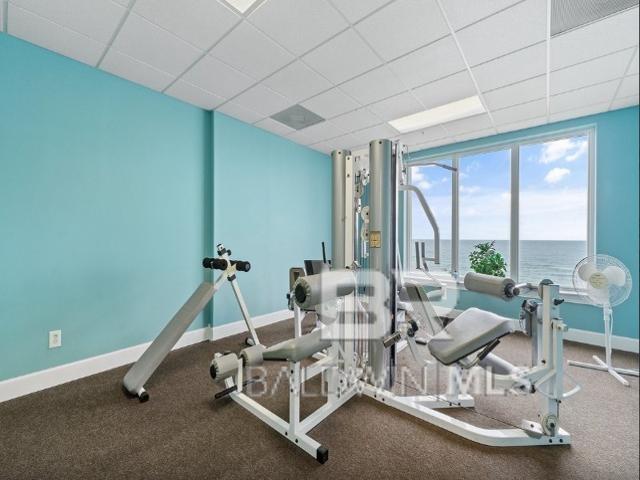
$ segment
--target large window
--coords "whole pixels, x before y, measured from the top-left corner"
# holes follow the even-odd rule
[[[589,135],[585,134],[550,141],[520,145],[519,260],[519,281],[537,282],[542,278],[547,277],[562,285],[570,285],[574,265],[588,254],[589,204]]]
[[[459,152],[445,157],[417,160],[410,167],[410,182],[421,190],[430,206],[439,226],[441,239],[441,261],[438,266],[431,260],[427,261],[429,270],[449,273],[460,278],[470,270],[469,254],[477,243],[491,242],[504,257],[508,266],[507,274],[516,280],[536,283],[547,277],[564,286],[570,286],[572,270],[578,261],[595,250],[593,238],[593,131],[581,131],[562,135],[518,142],[481,150]],[[433,231],[418,201],[415,197],[409,204],[408,241],[412,269],[417,266],[416,245],[426,244],[426,257],[432,258],[434,249]]]
[[[451,243],[452,221],[452,159],[441,159],[436,163],[411,167],[411,183],[419,188],[429,205],[439,227],[440,239],[440,261],[437,265],[433,260],[428,260],[429,270],[451,272],[451,258],[452,248]],[[413,240],[411,247],[411,262],[412,268],[420,267],[418,257],[434,258],[434,231],[422,207],[421,203],[416,195],[411,195],[412,232]]]
[[[460,156],[458,165],[459,185],[459,266],[458,271],[462,276],[470,270],[469,261],[469,255],[476,244],[487,242],[494,242],[495,247],[509,262],[510,248],[510,212],[511,154],[510,148],[494,151]]]

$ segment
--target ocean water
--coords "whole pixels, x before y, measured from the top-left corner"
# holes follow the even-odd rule
[[[572,286],[572,276],[575,265],[587,255],[587,243],[583,241],[561,241],[521,240],[520,247],[519,281],[526,281],[536,283],[543,279],[548,278],[563,286]],[[476,244],[488,241],[489,240],[460,240],[460,272],[462,276],[470,270],[469,255]],[[429,262],[429,267],[434,271],[442,270],[451,271],[451,240],[441,240],[441,261],[439,266]],[[507,262],[507,275],[509,275],[509,240],[499,240],[495,242],[495,249],[503,254]],[[433,256],[433,240],[427,239],[426,244],[426,256]],[[411,253],[411,266],[415,269],[415,246]]]

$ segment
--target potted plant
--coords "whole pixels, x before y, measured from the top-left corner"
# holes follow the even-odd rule
[[[469,254],[469,258],[472,270],[479,273],[501,277],[506,277],[507,265],[503,255],[495,250],[495,241],[480,243],[474,246],[474,250]]]

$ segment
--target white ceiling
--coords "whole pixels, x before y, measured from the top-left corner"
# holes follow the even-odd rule
[[[547,26],[547,2],[540,0],[264,0],[244,17],[219,0],[0,0],[0,30],[205,109],[215,109],[325,153],[335,148],[359,148],[375,137],[400,138],[414,150],[500,133],[638,104],[638,7],[550,39]],[[403,135],[391,128],[385,121],[476,94],[480,96],[489,113]],[[297,103],[329,120],[297,132],[267,117]]]

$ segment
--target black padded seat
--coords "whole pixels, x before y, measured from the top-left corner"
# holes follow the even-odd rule
[[[513,333],[513,324],[510,319],[476,308],[469,308],[459,315],[442,330],[430,339],[428,346],[431,353],[439,362],[445,365],[450,365],[481,349],[496,340],[508,334]]]

